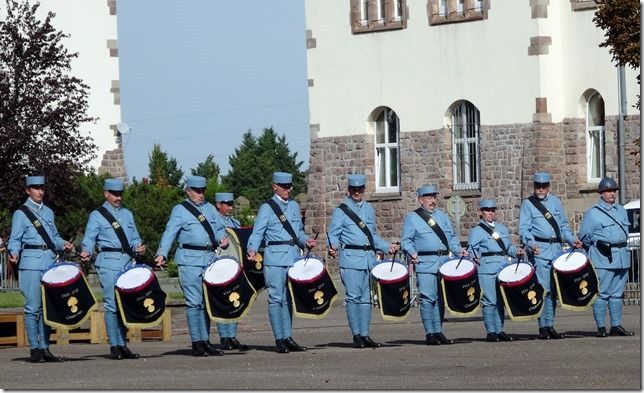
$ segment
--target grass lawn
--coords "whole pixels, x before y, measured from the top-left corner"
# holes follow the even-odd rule
[[[5,292],[0,292],[0,309],[5,308],[14,308],[23,307],[24,301],[22,294],[18,291],[7,291]],[[168,292],[168,300],[183,300],[184,298],[183,293],[179,292]],[[98,302],[102,302],[102,294],[94,292],[94,294]]]

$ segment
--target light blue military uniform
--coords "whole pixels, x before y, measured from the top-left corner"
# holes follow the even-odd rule
[[[480,258],[478,269],[479,282],[482,289],[482,310],[483,320],[487,333],[503,333],[504,317],[504,306],[502,298],[497,296],[497,273],[509,263],[508,256],[517,257],[517,247],[511,244],[509,232],[506,226],[498,222],[488,222],[482,219],[479,224],[485,225],[493,231],[493,236],[478,225],[471,229],[468,238],[468,244],[473,251],[474,256]],[[480,209],[497,209],[496,202],[492,199],[480,199]],[[505,245],[505,249],[501,248],[497,241],[493,237],[495,232]]]
[[[22,211],[16,210],[12,217],[12,226],[8,246],[9,253],[14,256],[20,256],[19,263],[19,286],[25,299],[24,310],[24,321],[29,345],[31,350],[48,348],[51,329],[44,322],[42,311],[41,284],[41,278],[43,274],[56,260],[55,250],[46,249],[44,241],[38,233],[32,223]],[[41,223],[54,244],[57,250],[62,251],[64,246],[64,241],[56,228],[53,211],[43,204],[38,204],[28,198],[24,204],[31,210]],[[45,178],[41,176],[28,176],[26,180],[26,186],[36,186],[45,184]],[[23,249],[27,246],[41,246],[41,249]]]
[[[202,342],[209,342],[210,328],[210,319],[204,304],[204,297],[202,285],[204,269],[215,259],[217,245],[212,244],[207,232],[195,216],[179,203],[173,209],[160,242],[156,256],[160,255],[167,259],[171,246],[178,235],[179,246],[175,253],[175,260],[178,266],[180,283],[186,300],[186,318],[191,339],[193,343]],[[224,228],[219,221],[218,214],[215,207],[210,203],[206,201],[198,205],[186,198],[187,202],[193,205],[203,214],[215,233],[215,238],[218,243],[225,235]],[[206,179],[199,176],[189,176],[187,180],[186,186],[192,188],[206,188]],[[205,250],[184,249],[183,245],[202,247],[209,247]]]
[[[131,260],[131,256],[125,251],[108,251],[104,249],[121,249],[122,245],[111,224],[97,209],[90,214],[86,227],[82,244],[82,251],[93,255],[95,245],[98,253],[95,263],[97,273],[101,285],[104,305],[106,330],[110,346],[126,346],[126,329],[119,315],[115,298],[115,289],[116,277],[126,266]],[[102,206],[117,220],[124,232],[131,248],[132,253],[142,242],[134,220],[133,214],[126,208],[113,206],[106,201]],[[106,179],[103,188],[107,191],[124,191],[124,182],[116,179]]]
[[[545,289],[543,310],[538,322],[540,328],[553,327],[554,323],[556,303],[556,288],[551,283],[552,262],[562,250],[562,243],[557,241],[555,232],[553,228],[543,215],[529,200],[525,199],[521,204],[519,220],[519,233],[522,243],[531,248],[535,246],[539,247],[538,255],[529,254],[530,261],[535,264],[538,281]],[[562,240],[572,246],[576,239],[571,230],[560,199],[556,196],[549,193],[541,202],[554,217],[559,227]],[[535,183],[550,183],[550,173],[538,172],[533,177]],[[549,241],[537,240],[536,237],[543,239],[550,239]]]
[[[407,213],[403,225],[401,241],[401,248],[410,255],[418,255],[418,263],[416,267],[417,279],[417,285],[420,295],[420,313],[426,335],[438,334],[442,332],[442,322],[444,314],[444,304],[439,295],[439,267],[449,258],[448,251],[457,254],[461,251],[461,247],[448,215],[436,207],[433,211],[425,209],[421,205],[421,208],[428,212],[437,224],[443,230],[448,242],[449,250],[446,250],[445,246],[437,235],[424,219],[415,212]],[[420,186],[417,190],[419,196],[438,194],[438,185],[432,184]],[[433,253],[435,255],[421,255],[427,252]],[[437,251],[441,255],[436,255]]]
[[[290,297],[287,287],[287,271],[301,255],[301,249],[305,249],[308,238],[304,231],[300,208],[297,202],[292,199],[285,201],[273,194],[272,199],[277,203],[297,236],[297,244],[293,244],[293,239],[285,229],[272,208],[266,203],[262,204],[257,215],[252,233],[249,239],[247,247],[248,252],[259,250],[262,240],[266,240],[266,246],[263,257],[264,267],[264,276],[268,293],[268,314],[275,340],[284,340],[292,336],[292,306]],[[292,184],[292,175],[284,172],[274,172],[272,180],[274,184]]]
[[[579,237],[588,251],[590,259],[598,275],[599,287],[599,295],[593,305],[593,314],[598,328],[605,327],[606,308],[607,304],[610,312],[610,319],[611,327],[621,326],[622,312],[622,297],[628,277],[628,271],[630,267],[630,256],[626,246],[629,221],[624,207],[616,203],[611,205],[600,199],[596,204],[585,212],[580,228]],[[601,253],[596,246],[598,241],[606,242],[611,244],[610,257]],[[603,213],[608,213],[615,221]]]
[[[347,214],[338,207],[333,211],[330,224],[328,228],[329,243],[334,249],[339,250],[339,264],[341,279],[346,291],[346,310],[349,326],[353,336],[368,337],[369,335],[372,310],[370,295],[370,272],[376,262],[376,250],[371,249],[368,237]],[[368,201],[355,202],[349,195],[343,202],[365,223],[373,238],[375,248],[379,251],[388,252],[390,244],[378,235],[374,208]],[[348,187],[364,187],[366,183],[366,176],[359,174],[348,175]],[[346,247],[365,247],[369,249],[352,249]]]
[[[225,323],[221,322],[216,323],[217,328],[220,338],[232,338],[236,337],[236,335],[238,324],[237,322],[229,322]],[[241,226],[239,221],[231,216],[227,216],[217,212],[218,218],[220,223],[225,231],[225,228],[238,228]],[[215,193],[215,202],[233,201],[234,197],[232,193]]]

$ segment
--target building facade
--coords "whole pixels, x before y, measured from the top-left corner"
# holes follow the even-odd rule
[[[619,111],[618,72],[607,49],[598,47],[605,34],[593,24],[595,1],[561,0],[363,0],[331,1],[306,0],[307,50],[311,144],[306,223],[309,228],[326,228],[333,210],[346,195],[346,180],[349,173],[364,173],[368,180],[366,198],[376,206],[380,234],[393,241],[399,238],[404,216],[418,206],[415,189],[426,182],[439,184],[441,209],[455,208],[454,198],[465,202],[465,213],[459,218],[458,231],[463,242],[470,228],[478,222],[478,203],[481,198],[496,198],[499,207],[498,220],[507,223],[516,240],[520,202],[532,193],[532,174],[538,171],[549,171],[553,176],[551,191],[562,198],[573,229],[577,231],[584,210],[597,201],[597,184],[602,176],[618,177],[617,123]],[[625,200],[640,198],[639,156],[629,154],[640,150],[632,141],[640,136],[639,113],[634,107],[639,89],[636,80],[637,71],[626,69],[627,112],[625,118],[626,175]]]

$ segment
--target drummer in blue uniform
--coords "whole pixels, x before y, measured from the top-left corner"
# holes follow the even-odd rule
[[[417,286],[420,293],[420,313],[426,337],[426,345],[452,344],[453,340],[447,338],[442,332],[442,325],[444,314],[444,305],[439,293],[439,269],[442,263],[448,260],[450,251],[456,255],[463,256],[467,253],[461,246],[447,214],[437,208],[438,187],[434,184],[420,186],[417,190],[420,207],[406,216],[403,225],[401,241],[401,247],[416,265],[417,281]],[[443,236],[445,241],[441,240]]]
[[[536,267],[537,279],[544,289],[544,304],[542,313],[538,320],[539,328],[538,339],[565,339],[565,334],[558,333],[554,328],[554,324],[557,294],[551,282],[552,268],[552,262],[562,250],[562,246],[564,242],[575,248],[580,248],[582,244],[571,231],[561,200],[556,196],[550,193],[550,187],[551,175],[546,172],[536,172],[533,178],[534,194],[522,202],[520,210],[519,223],[519,233],[522,243],[530,248],[529,258]]]
[[[234,228],[238,228],[241,226],[240,222],[233,217],[232,214],[234,206],[234,197],[232,193],[225,192],[215,193],[215,206],[218,214],[219,222],[225,227]],[[237,349],[244,351],[248,350],[248,346],[240,343],[236,337],[238,322],[229,322],[225,323],[221,322],[217,322],[216,325],[220,339],[221,347],[228,350]]]
[[[308,349],[296,343],[292,336],[292,306],[287,287],[287,271],[301,255],[301,250],[305,248],[313,248],[316,244],[316,240],[308,237],[304,231],[300,208],[298,203],[289,197],[292,190],[292,174],[283,172],[274,172],[272,178],[272,187],[274,194],[271,199],[261,205],[255,221],[253,231],[248,241],[247,254],[249,260],[255,260],[262,241],[266,240],[266,246],[263,257],[265,282],[268,293],[268,314],[278,353],[288,353],[292,351],[304,351]]]
[[[504,307],[502,298],[497,295],[497,274],[504,267],[508,265],[508,257],[521,258],[525,255],[524,250],[511,244],[509,232],[505,225],[495,220],[497,207],[495,199],[481,199],[479,204],[481,220],[478,225],[471,229],[468,238],[468,244],[474,256],[474,260],[478,265],[478,273],[479,281],[482,291],[482,312],[484,325],[487,333],[486,338],[487,342],[514,341],[513,337],[504,332]]]
[[[127,330],[119,315],[115,298],[115,291],[116,275],[131,261],[135,254],[141,255],[147,250],[140,237],[131,211],[121,206],[124,182],[117,179],[106,179],[103,186],[105,201],[101,207],[90,214],[85,230],[82,245],[81,260],[88,263],[96,245],[98,254],[95,263],[96,269],[102,289],[105,325],[110,347],[110,358],[115,360],[126,359],[135,359],[139,357],[138,353],[134,353],[126,346],[126,336]],[[129,245],[122,244],[112,224],[114,218],[122,229]],[[100,212],[106,212],[113,217],[108,218]]]
[[[206,179],[200,176],[189,176],[186,182],[185,192],[187,197],[184,201],[173,208],[160,242],[156,255],[155,261],[158,266],[164,265],[173,242],[178,235],[179,246],[175,253],[175,260],[178,267],[180,284],[184,294],[186,303],[186,317],[190,336],[192,343],[192,356],[206,356],[211,355],[222,356],[223,352],[210,343],[210,319],[204,304],[203,281],[203,271],[215,258],[218,245],[225,249],[228,245],[228,240],[215,208],[211,203],[205,201]]]
[[[376,261],[376,250],[393,253],[400,247],[396,244],[391,244],[380,237],[377,233],[377,229],[374,209],[371,204],[363,200],[366,184],[366,177],[361,174],[350,174],[348,178],[348,195],[340,206],[333,211],[330,225],[328,229],[329,254],[335,257],[340,249],[339,264],[341,277],[346,293],[346,310],[349,326],[353,336],[353,347],[358,348],[370,347],[376,348],[382,345],[370,338],[369,332],[372,312],[370,286],[371,279],[370,272]],[[343,209],[343,205],[355,215],[354,220]],[[367,235],[365,231],[369,231],[371,239]]]
[[[45,176],[27,176],[25,192],[29,196],[20,209],[27,208],[37,221],[36,225],[45,230],[48,239],[44,239],[39,233],[34,223],[21,209],[15,211],[12,217],[12,225],[10,237],[8,242],[9,262],[13,264],[18,264],[19,272],[19,287],[25,299],[24,310],[24,320],[30,351],[30,361],[35,363],[59,361],[63,359],[53,355],[49,348],[49,343],[51,328],[44,323],[41,292],[41,277],[48,267],[56,261],[56,254],[62,250],[68,251],[73,248],[72,244],[62,239],[56,227],[53,210],[44,205],[43,200],[45,193]]]
[[[608,334],[612,336],[632,336],[635,332],[626,330],[621,326],[622,314],[622,297],[628,277],[628,273],[630,266],[630,256],[627,248],[629,221],[624,207],[616,202],[616,194],[619,188],[614,179],[606,177],[600,180],[598,188],[600,200],[585,212],[580,228],[579,236],[588,252],[591,262],[597,273],[599,284],[599,295],[593,304],[593,314],[598,329],[597,337],[607,337],[607,332],[605,327],[606,311],[607,306],[610,313],[610,330]]]

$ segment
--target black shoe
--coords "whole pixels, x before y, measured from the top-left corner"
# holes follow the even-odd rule
[[[495,333],[487,333],[486,337],[486,341],[489,342],[498,342],[500,341],[498,335]]]
[[[633,336],[635,332],[626,330],[620,325],[609,328],[611,329],[610,330],[610,335],[613,336]]]
[[[540,327],[539,329],[539,333],[538,338],[542,340],[550,339],[550,333],[548,328],[546,327]]]
[[[45,362],[45,358],[44,360],[42,350],[38,348],[35,349],[31,349],[30,352],[30,362],[35,363],[41,363]]]
[[[302,346],[298,345],[293,339],[292,337],[287,337],[287,338],[283,340],[286,345],[290,351],[298,352],[299,351],[305,351],[309,348]]]
[[[110,359],[115,360],[119,360],[123,359],[123,355],[118,346],[111,346],[110,349]]]
[[[426,335],[426,344],[429,345],[440,345],[441,343],[439,339],[436,334],[432,333]]]
[[[503,332],[501,332],[497,334],[499,341],[503,341],[510,342],[516,340],[511,336],[509,335],[502,331]]]
[[[451,339],[446,338],[442,332],[438,333],[436,335],[441,344],[448,344],[446,345],[452,344],[455,342]]]
[[[54,355],[50,352],[49,348],[44,348],[46,349],[41,349],[42,356],[45,361],[48,362],[59,362],[63,361],[63,357],[58,357]]]
[[[220,338],[220,344],[222,349],[226,350],[230,350],[234,349],[233,347],[233,343],[232,343],[230,338],[228,337],[222,337],[224,338]]]
[[[218,349],[208,341],[204,341],[204,347],[207,353],[211,355],[218,356],[223,356],[224,354],[224,352],[223,351]]]
[[[374,341],[368,336],[362,336],[360,337],[366,347],[377,348],[382,347],[382,344]]]
[[[554,339],[564,339],[565,337],[565,333],[559,333],[554,329],[555,328],[551,326],[547,328],[549,332],[549,336]]]
[[[204,341],[195,341],[193,342],[192,343],[192,355],[195,356],[207,357],[208,355]]]
[[[290,351],[284,339],[279,339],[275,341],[276,345],[276,352],[279,353],[289,353]]]
[[[596,336],[602,338],[608,337],[607,336],[606,327],[599,327],[597,331],[597,332]]]
[[[356,348],[365,348],[365,344],[364,343],[359,335],[353,335],[353,347]]]
[[[250,348],[247,345],[243,344],[240,343],[236,338],[237,337],[231,337],[233,338],[229,338],[229,342],[232,346],[232,348],[237,349],[241,351],[246,351]]]
[[[137,359],[141,356],[137,353],[133,353],[129,348],[124,345],[125,346],[119,346],[118,348],[120,351],[124,359]]]

